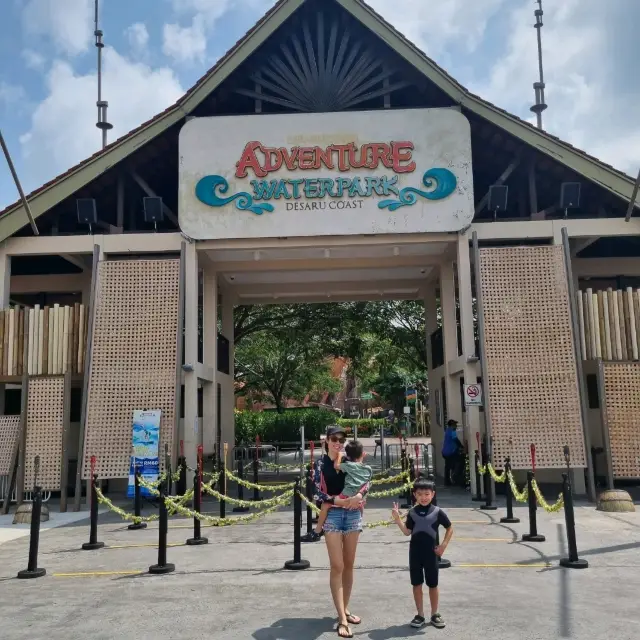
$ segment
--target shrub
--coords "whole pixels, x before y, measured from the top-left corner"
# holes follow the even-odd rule
[[[336,414],[332,411],[321,409],[298,409],[294,411],[287,411],[283,413],[269,412],[235,411],[235,436],[237,445],[254,443],[257,435],[265,443],[289,443],[300,442],[300,425],[305,424],[305,440],[318,440],[321,434],[324,434],[328,425],[336,423]]]
[[[383,419],[340,419],[336,421],[341,426],[351,435],[355,432],[355,426],[357,425],[358,436],[365,437],[370,437],[379,432],[381,428],[387,424],[387,420]]]

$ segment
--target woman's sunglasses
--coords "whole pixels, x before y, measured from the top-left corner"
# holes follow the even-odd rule
[[[344,437],[332,436],[328,439],[333,443],[336,443],[343,444],[346,442],[346,438]]]

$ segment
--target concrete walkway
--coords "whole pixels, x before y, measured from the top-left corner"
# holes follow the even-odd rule
[[[112,640],[198,640],[324,640],[338,637],[332,629],[334,618],[328,587],[328,564],[323,542],[303,546],[303,556],[311,562],[311,569],[301,572],[284,571],[283,563],[292,557],[292,511],[282,510],[255,524],[203,529],[211,544],[200,547],[181,546],[191,534],[189,520],[171,520],[169,561],[176,564],[176,572],[165,576],[150,576],[145,571],[156,562],[157,525],[132,533],[113,515],[102,516],[99,536],[109,547],[95,552],[80,551],[80,545],[88,539],[88,522],[76,522],[43,532],[39,565],[47,569],[47,577],[31,581],[15,580],[16,573],[27,566],[28,538],[15,539],[0,546],[0,614],[3,640]],[[441,612],[448,624],[443,632],[430,627],[416,633],[406,625],[414,614],[407,568],[408,542],[395,527],[366,530],[359,545],[352,611],[363,617],[363,624],[354,628],[357,637],[375,640],[447,637],[459,640],[542,640],[568,638],[595,640],[637,638],[640,621],[637,595],[640,591],[640,514],[603,514],[586,505],[576,509],[580,555],[589,560],[590,567],[582,572],[558,569],[558,558],[564,554],[564,514],[549,515],[539,512],[539,531],[548,537],[546,542],[532,545],[518,541],[527,528],[525,507],[515,510],[524,523],[513,525],[498,524],[504,510],[487,513],[471,507],[467,496],[441,494],[440,502],[454,521],[455,535],[447,554],[454,567],[441,573]],[[367,507],[368,521],[389,518],[391,501],[376,500]]]

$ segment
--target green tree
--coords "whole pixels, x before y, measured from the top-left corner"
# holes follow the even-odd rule
[[[316,335],[293,330],[276,330],[254,332],[244,338],[236,350],[236,380],[243,382],[242,392],[249,392],[256,398],[267,399],[273,402],[278,412],[283,412],[286,399],[303,400],[308,394],[315,395],[322,391],[337,392],[341,389],[340,382],[331,376],[331,363],[327,356],[321,338]]]

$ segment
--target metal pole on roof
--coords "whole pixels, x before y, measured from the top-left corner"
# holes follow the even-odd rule
[[[543,24],[542,18],[543,14],[542,5],[542,0],[536,0],[539,7],[534,13],[536,20],[534,27],[537,32],[538,58],[539,76],[539,81],[533,83],[535,95],[535,104],[529,109],[536,114],[537,120],[537,127],[542,130],[542,112],[547,109],[547,105],[545,101],[544,91],[545,87],[543,69],[542,50],[541,31]]]
[[[28,217],[34,235],[38,236],[39,232],[31,211],[30,207],[23,190],[19,179],[11,158],[10,154],[0,130],[0,143],[15,184],[20,196],[24,208]]]
[[[107,144],[107,130],[112,129],[114,126],[107,121],[107,116],[108,102],[102,99],[102,50],[104,47],[102,40],[103,32],[98,28],[99,20],[99,0],[95,0],[94,32],[95,40],[95,45],[97,49],[97,67],[98,89],[98,96],[96,104],[98,111],[98,121],[95,126],[102,130],[102,148],[104,149]]]

